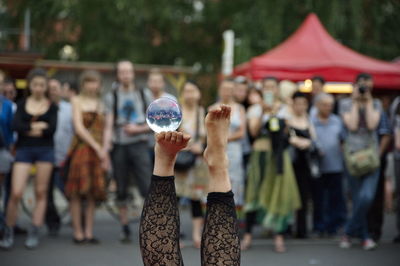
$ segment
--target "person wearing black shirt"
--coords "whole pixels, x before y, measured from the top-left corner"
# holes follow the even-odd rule
[[[29,230],[25,245],[29,249],[37,247],[39,243],[39,228],[43,223],[46,206],[46,198],[49,181],[54,162],[54,149],[53,136],[56,128],[57,120],[57,107],[49,101],[46,95],[47,91],[47,77],[45,71],[41,69],[32,69],[28,75],[30,96],[18,103],[16,113],[13,122],[13,128],[18,134],[18,139],[16,145],[16,154],[15,163],[13,167],[11,196],[8,205],[6,219],[6,228],[3,239],[0,243],[1,248],[9,249],[13,246],[14,240],[13,233],[11,229],[15,224],[18,212],[18,205],[27,183],[32,166],[36,166],[35,189],[35,201],[36,205],[32,217],[32,225]]]

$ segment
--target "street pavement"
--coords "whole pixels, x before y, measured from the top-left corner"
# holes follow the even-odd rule
[[[42,230],[42,240],[39,248],[35,250],[26,250],[23,246],[25,236],[17,236],[15,247],[10,251],[0,251],[0,266],[115,266],[142,265],[138,243],[138,224],[131,225],[135,236],[133,243],[128,245],[119,243],[118,239],[120,231],[118,223],[104,210],[98,210],[95,225],[95,235],[101,240],[101,244],[96,246],[77,246],[72,244],[71,229],[69,225],[64,225],[58,237],[48,237],[45,229]],[[260,228],[255,230],[256,238],[251,249],[242,253],[241,265],[246,265],[256,266],[261,265],[286,266],[305,266],[309,265],[324,266],[400,266],[400,245],[392,244],[391,241],[395,232],[394,215],[386,215],[383,238],[377,250],[371,251],[364,251],[359,244],[355,244],[350,250],[339,249],[337,240],[326,239],[318,240],[287,240],[287,254],[278,254],[273,251],[273,243],[271,239],[262,237],[263,233]],[[181,210],[181,225],[187,239],[183,242],[185,246],[182,250],[185,265],[192,266],[200,265],[200,251],[192,247],[190,239],[191,231],[190,215],[188,210]],[[23,214],[19,221],[25,227],[28,223],[28,219]]]

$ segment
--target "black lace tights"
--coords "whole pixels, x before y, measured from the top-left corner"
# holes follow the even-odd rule
[[[174,182],[174,177],[163,177],[153,176],[148,196],[145,201],[140,224],[140,246],[144,265],[183,265],[179,244],[180,221]],[[207,200],[207,209],[201,245],[201,265],[240,265],[240,253],[238,232],[237,228],[235,208],[232,191],[224,193],[214,192],[209,194]]]

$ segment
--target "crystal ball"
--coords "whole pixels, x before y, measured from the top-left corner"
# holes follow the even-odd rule
[[[178,129],[182,121],[182,113],[180,109],[179,105],[176,101],[169,97],[161,97],[151,103],[147,109],[146,116],[146,121],[149,126],[153,131],[157,133],[169,131],[174,131]]]

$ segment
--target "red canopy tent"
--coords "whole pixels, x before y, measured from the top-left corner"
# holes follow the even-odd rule
[[[294,81],[302,81],[310,78],[314,75],[321,75],[328,81],[353,82],[356,75],[363,71],[373,75],[375,86],[379,88],[394,89],[400,89],[400,65],[379,60],[360,54],[344,46],[332,38],[323,26],[315,14],[311,13],[296,32],[283,43],[262,55],[253,58],[248,62],[238,65],[234,70],[234,76],[243,75],[255,80],[261,79],[266,76],[274,76],[280,79],[288,79]]]

